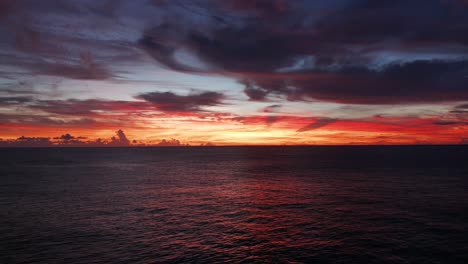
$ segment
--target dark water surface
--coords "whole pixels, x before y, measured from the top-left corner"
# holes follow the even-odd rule
[[[468,146],[419,146],[415,147],[216,147],[196,148],[0,149],[0,263],[144,263],[177,262],[217,263],[221,262],[326,263],[468,263]]]

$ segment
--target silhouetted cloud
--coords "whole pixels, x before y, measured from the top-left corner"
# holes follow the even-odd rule
[[[167,139],[163,139],[158,143],[157,142],[156,146],[168,146],[172,147],[177,146],[188,146],[188,144],[182,144],[179,140],[175,139],[165,140]]]
[[[127,138],[124,132],[120,129],[121,130],[116,131],[116,136],[112,137],[111,140],[110,145],[119,146],[128,146],[130,145],[130,141]]]
[[[222,104],[222,100],[224,99],[224,95],[220,93],[216,92],[204,92],[195,94],[183,95],[178,95],[171,92],[152,92],[148,93],[144,93],[135,97],[138,99],[142,99],[147,101],[151,103],[158,109],[164,111],[203,111],[202,107],[209,106],[214,106]]]
[[[59,137],[54,138],[57,139],[61,139],[67,141],[74,139],[75,139],[75,137],[70,135],[71,134],[66,133],[68,134],[65,134]]]
[[[250,100],[255,101],[263,101],[269,93],[268,89],[265,89],[261,87],[256,87],[249,82],[245,81],[247,82],[244,82],[245,87],[244,89],[244,93],[248,96]]]
[[[267,113],[274,113],[278,111],[282,106],[283,105],[276,104],[275,105],[271,105],[266,107],[262,109],[262,112]]]
[[[297,132],[304,132],[317,129],[325,126],[331,123],[338,121],[337,119],[327,118],[319,118],[313,123],[303,127],[297,130]]]
[[[16,139],[16,141],[20,144],[36,146],[47,146],[51,144],[49,138],[41,137],[28,137],[22,136]]]
[[[438,125],[445,125],[449,126],[462,125],[468,125],[468,121],[464,122],[466,121],[450,120],[435,120],[433,123],[433,124]]]
[[[55,143],[61,145],[83,145],[89,143],[85,141],[84,140],[88,139],[85,137],[75,137],[68,133],[67,133],[65,134],[64,134],[59,137],[54,137]]]
[[[0,139],[0,147],[102,147],[125,146],[131,146],[130,139],[129,141],[122,130],[116,131],[116,135],[108,140],[99,138],[95,140],[89,140],[85,137],[80,136],[76,137],[68,133],[62,135],[58,137],[28,137],[22,136],[16,139],[6,140]]]
[[[0,140],[0,147],[48,147],[53,146],[53,144],[50,140],[50,138],[44,137],[28,137],[22,136],[14,140]]]

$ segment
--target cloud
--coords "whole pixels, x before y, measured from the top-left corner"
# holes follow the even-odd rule
[[[60,139],[65,141],[69,141],[75,139],[75,137],[70,135],[71,134],[66,133],[68,134],[61,135],[60,137],[56,137],[53,139]]]
[[[5,97],[0,97],[0,106],[17,105],[28,103],[33,101],[33,98],[29,96],[9,96]]]
[[[7,31],[0,39],[8,48],[2,56],[2,65],[13,66],[25,71],[6,69],[1,76],[24,75],[45,75],[80,80],[104,80],[125,78],[116,67],[126,62],[139,63],[142,59],[138,50],[143,50],[162,65],[177,71],[201,74],[217,74],[236,78],[245,86],[244,93],[253,101],[267,101],[271,95],[282,96],[291,101],[321,100],[342,103],[365,104],[393,104],[467,100],[468,94],[466,90],[468,70],[468,18],[465,1],[415,0],[376,1],[370,0],[349,1],[343,0],[326,1],[242,0],[215,1],[209,0],[186,3],[179,1],[151,1],[145,2],[123,1],[99,3],[89,2],[49,1],[39,4],[33,1],[2,1],[0,17],[4,18]],[[176,55],[182,51],[189,54],[200,63]]]
[[[32,96],[8,96],[0,97],[0,107],[5,109],[0,115],[0,124],[18,128],[21,124],[27,127],[35,126],[48,127],[101,128],[113,129],[123,127],[142,128],[146,127],[156,119],[189,118],[194,122],[199,119],[209,123],[213,118],[218,120],[223,117],[224,113],[207,112],[204,107],[220,105],[225,95],[212,92],[204,92],[182,96],[171,93],[162,93],[156,92],[144,94],[136,101],[89,99],[44,100],[36,99]]]
[[[201,143],[200,146],[205,147],[211,147],[216,146],[216,144],[212,142],[208,142],[204,143]]]
[[[336,0],[228,0],[176,1],[162,0],[140,1],[76,1],[64,0],[42,1],[2,0],[0,4],[0,44],[0,78],[5,79],[0,85],[0,127],[13,131],[67,128],[74,135],[83,129],[108,129],[151,128],[164,130],[182,127],[187,124],[208,124],[219,130],[241,129],[270,132],[277,129],[294,135],[296,141],[305,140],[306,136],[298,133],[322,128],[328,131],[363,131],[377,133],[381,130],[397,134],[402,130],[428,135],[432,130],[440,132],[439,138],[457,137],[466,131],[468,92],[468,16],[466,0],[416,0],[412,1]],[[222,108],[227,97],[218,90],[234,87],[228,94],[238,93],[240,88],[219,79],[220,87],[205,86],[213,91],[184,93],[169,88],[184,89],[194,77],[197,86],[218,81],[220,76],[238,80],[246,97],[251,101],[228,106],[223,114],[210,111]],[[176,81],[152,80],[159,77],[160,71],[148,77],[155,67],[147,67],[151,61],[162,67],[198,76],[178,75]],[[89,141],[67,134],[49,139],[55,142]],[[59,94],[50,93],[45,85],[63,79]],[[133,100],[111,100],[129,97],[122,89],[136,83]],[[69,99],[82,84],[92,94],[79,94],[79,98],[95,99]],[[125,135],[116,134],[109,142],[128,144]],[[155,92],[148,92],[146,85],[157,85]],[[260,102],[271,102],[269,106],[259,110]],[[205,126],[186,133],[203,133]],[[318,100],[346,105],[322,104]],[[382,135],[390,140],[396,139],[395,135]],[[259,111],[258,116],[248,113],[253,109]],[[280,104],[289,112],[281,113]],[[96,99],[96,94],[108,99]],[[371,117],[382,113],[383,117]],[[218,128],[214,122],[222,123]]]
[[[464,118],[468,119],[468,104],[462,104],[454,107],[449,113],[454,115],[459,118],[463,119]]]
[[[39,144],[37,145],[47,144],[45,145],[49,144],[50,140],[49,138],[43,137],[28,137],[22,136],[18,138],[15,140],[21,144],[25,143],[26,144],[34,144],[32,145]]]
[[[36,131],[44,130],[48,130],[51,128],[59,128],[82,129],[90,130],[111,129],[116,129],[120,127],[127,128],[142,128],[143,124],[139,122],[135,116],[124,115],[120,116],[111,114],[102,116],[84,117],[79,115],[75,116],[63,116],[49,115],[45,113],[31,113],[27,112],[23,113],[18,113],[10,113],[0,114],[0,130],[9,129],[17,131],[21,131],[27,129],[32,129]]]
[[[109,70],[95,63],[89,55],[84,56],[79,63],[58,63],[43,65],[37,65],[31,66],[38,71],[35,73],[46,75],[62,77],[73,79],[84,80],[101,80],[108,79],[113,77]]]
[[[144,93],[137,96],[135,98],[144,100],[151,103],[153,105],[158,109],[162,111],[175,112],[179,112],[192,111],[194,112],[203,111],[202,107],[211,106],[216,106],[222,104],[222,100],[224,99],[224,95],[220,93],[216,92],[205,92],[193,94],[185,95],[178,95],[171,92],[152,92],[148,93]]]
[[[456,106],[456,109],[467,109],[468,111],[468,104],[463,104]]]
[[[172,147],[177,146],[187,146],[186,144],[182,144],[179,140],[175,139],[165,140],[167,139],[163,139],[158,143],[157,142],[156,146],[168,146]]]
[[[84,141],[88,138],[79,136],[79,137],[72,136],[71,134],[67,133],[65,134],[64,134],[59,137],[55,137],[53,138],[55,142],[53,143],[60,145],[82,145],[87,144],[90,142]]]
[[[338,121],[337,119],[329,118],[319,118],[313,123],[303,127],[297,130],[297,132],[304,132],[317,129],[325,126],[331,123]]]
[[[362,67],[345,67],[337,69],[332,72],[328,72],[317,70],[296,76],[286,77],[289,81],[275,80],[273,85],[265,85],[265,79],[253,80],[255,89],[262,89],[264,98],[269,94],[285,95],[291,101],[314,99],[341,103],[362,104],[387,104],[432,102],[468,100],[467,81],[465,75],[468,71],[468,61],[444,61],[434,60],[432,61],[416,61],[398,64],[391,64],[379,69],[373,70]]]
[[[124,130],[118,129],[120,130],[116,131],[116,138],[115,136],[111,138],[111,142],[110,143],[111,145],[120,146],[129,146],[130,144],[130,140],[128,140],[128,139],[123,131]]]
[[[44,137],[28,137],[22,136],[14,140],[0,140],[0,147],[48,147],[53,146],[53,144],[50,140],[50,138]]]
[[[449,120],[436,120],[432,123],[436,125],[453,126],[464,125],[468,125],[468,121],[464,122],[466,121]]]
[[[94,99],[79,100],[77,99],[70,99],[66,100],[39,100],[31,107],[51,113],[65,115],[77,115],[81,116],[94,115],[99,115],[99,113],[122,112],[149,110],[154,109],[152,105],[145,102],[135,101],[118,101]]]
[[[362,1],[338,1],[328,4],[322,2],[296,1],[292,3],[280,1],[230,1],[223,5],[201,5],[196,7],[215,16],[230,12],[230,22],[216,24],[210,20],[205,21],[200,27],[185,25],[183,21],[166,20],[163,24],[147,29],[138,44],[161,64],[178,71],[197,73],[214,73],[239,78],[245,87],[244,93],[253,101],[267,100],[269,95],[281,95],[292,101],[320,100],[342,103],[365,104],[396,104],[468,100],[466,86],[468,82],[468,39],[464,33],[468,30],[468,16],[465,12],[454,15],[450,4],[439,0],[420,1]],[[214,67],[211,71],[177,59],[175,55],[177,50],[187,50],[207,64]]]
[[[267,113],[274,113],[278,111],[282,106],[283,105],[277,104],[273,105],[271,105],[266,107],[262,109],[262,112]]]
[[[0,139],[0,147],[102,147],[125,146],[131,146],[130,139],[129,141],[122,130],[117,130],[115,136],[107,140],[99,138],[95,140],[89,140],[85,137],[80,136],[76,137],[68,133],[62,135],[58,137],[52,137],[52,141],[50,137],[28,137],[22,136],[18,138],[9,140],[4,140]]]
[[[253,85],[251,81],[244,81],[243,83],[245,87],[244,90],[245,95],[247,95],[251,101],[264,101],[267,96],[269,93],[268,89],[265,89],[261,87],[257,87]]]
[[[6,56],[0,65],[14,66],[24,70],[21,74],[17,72],[13,74],[8,72],[3,72],[2,75],[41,75],[59,77],[80,80],[105,80],[119,77],[109,69],[96,62],[90,52],[82,52],[73,56],[67,56],[60,54],[42,54],[35,51],[29,51],[33,53],[25,57],[13,54]],[[49,57],[54,57],[53,60],[47,58]]]
[[[14,0],[4,0],[0,1],[0,19],[4,17],[5,16],[9,15],[9,14],[12,9],[14,2]]]
[[[11,77],[18,78],[33,75],[42,75],[81,80],[104,80],[120,78],[120,72],[112,66],[117,59],[121,64],[129,61],[138,62],[140,57],[130,41],[122,41],[123,34],[115,34],[109,32],[123,30],[122,24],[118,22],[118,18],[111,15],[113,9],[118,7],[117,1],[113,1],[108,4],[94,3],[78,3],[63,0],[38,2],[32,1],[14,1],[2,0],[0,6],[0,18],[2,22],[2,35],[0,39],[3,52],[0,64],[3,68],[0,73],[0,77]]]

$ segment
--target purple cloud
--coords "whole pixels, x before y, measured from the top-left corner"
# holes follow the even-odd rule
[[[224,99],[224,95],[220,93],[216,92],[203,92],[194,94],[184,95],[178,95],[171,92],[151,92],[149,93],[144,93],[137,96],[135,98],[144,100],[154,105],[158,109],[163,111],[186,112],[194,112],[203,111],[202,107],[211,106],[216,106],[222,104],[222,100]]]

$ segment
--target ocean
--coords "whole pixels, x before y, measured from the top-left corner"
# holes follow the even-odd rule
[[[0,263],[275,263],[468,263],[468,146],[353,146],[279,147],[188,147],[132,148],[68,148],[0,149]]]

